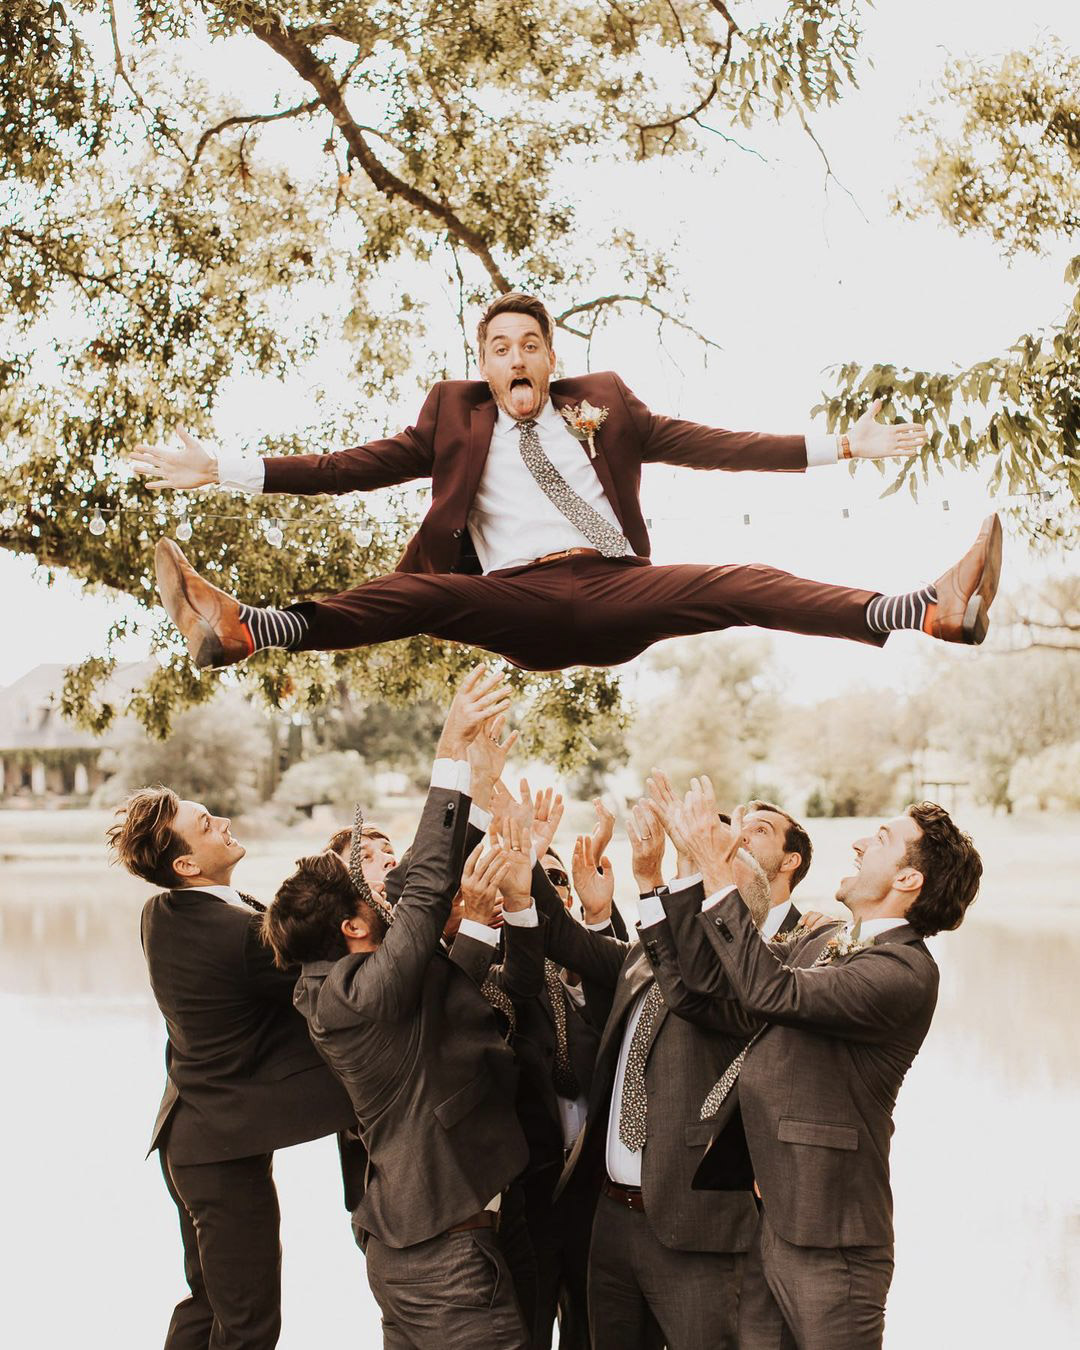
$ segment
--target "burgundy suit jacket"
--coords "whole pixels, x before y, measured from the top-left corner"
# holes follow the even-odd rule
[[[437,383],[427,396],[415,425],[393,437],[329,454],[265,458],[265,492],[330,495],[379,488],[429,476],[433,480],[430,508],[397,566],[398,571],[438,573],[480,571],[467,531],[467,520],[489,451],[497,410],[486,381],[448,381]],[[727,431],[653,414],[612,371],[553,381],[550,393],[557,410],[584,400],[607,409],[608,416],[595,438],[595,455],[591,461],[623,531],[637,555],[648,558],[651,548],[639,500],[641,464],[659,462],[701,469],[803,471],[807,463],[804,437]]]

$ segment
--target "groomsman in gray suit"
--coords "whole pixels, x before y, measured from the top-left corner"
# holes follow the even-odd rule
[[[921,802],[854,843],[855,871],[840,882],[836,897],[851,911],[850,923],[830,923],[794,935],[785,952],[762,942],[738,888],[734,862],[742,824],[740,812],[729,828],[718,819],[711,787],[705,778],[678,804],[662,781],[654,791],[666,828],[700,868],[699,913],[689,926],[658,922],[644,937],[664,963],[674,958],[686,984],[712,994],[714,1013],[744,1037],[744,1049],[702,1103],[702,1114],[725,1126],[737,1103],[763,1205],[758,1240],[747,1269],[739,1315],[739,1345],[745,1350],[877,1350],[883,1339],[885,1302],[893,1271],[893,1231],[888,1159],[895,1096],[929,1029],[937,997],[938,969],[923,939],[959,926],[978,889],[983,864],[971,841],[940,806]],[[707,1157],[694,1183],[725,1186],[724,1169]],[[702,978],[704,950],[712,958],[709,978]]]
[[[516,1072],[511,1051],[477,978],[448,956],[440,941],[459,883],[469,807],[469,746],[487,722],[508,707],[495,677],[480,678],[482,670],[467,679],[455,699],[439,745],[432,785],[410,856],[400,898],[392,908],[349,872],[334,852],[301,860],[266,914],[265,931],[279,961],[302,964],[295,998],[314,1042],[349,1094],[370,1162],[368,1180],[353,1214],[354,1229],[366,1252],[369,1283],[383,1313],[384,1345],[395,1350],[476,1350],[483,1346],[525,1350],[527,1339],[496,1233],[500,1195],[524,1166],[528,1150],[514,1111]],[[504,916],[531,908],[529,855],[514,827],[508,830],[507,847],[476,848],[465,866],[468,884],[504,892]],[[534,943],[538,986],[542,975],[540,928],[513,930]]]
[[[691,1180],[716,1127],[700,1118],[697,1105],[741,1047],[742,1039],[719,1027],[709,1030],[669,1013],[642,947],[606,935],[614,885],[609,861],[595,857],[589,838],[580,838],[574,849],[573,878],[587,920],[584,926],[570,916],[539,865],[533,872],[533,893],[544,920],[548,957],[581,975],[591,1007],[609,1006],[589,1093],[586,1125],[566,1163],[559,1194],[580,1187],[598,1196],[589,1256],[588,1291],[590,1331],[594,1350],[714,1350],[734,1346],[740,1273],[758,1221],[748,1178],[742,1194],[692,1192]],[[657,883],[665,839],[658,825],[650,837],[634,850],[634,870],[640,889],[650,892]],[[697,997],[698,1013],[707,1023],[711,1016],[711,999]],[[542,824],[533,835],[539,857],[546,851]]]

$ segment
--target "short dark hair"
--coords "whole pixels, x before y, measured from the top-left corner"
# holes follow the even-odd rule
[[[121,864],[130,872],[160,887],[170,889],[177,886],[180,880],[172,865],[176,859],[190,852],[190,846],[172,826],[179,808],[179,798],[174,791],[161,785],[134,790],[116,810],[120,820],[106,831],[106,838],[112,861]]]
[[[351,847],[353,832],[353,827],[344,827],[334,833],[326,846],[327,850],[339,854],[344,850]],[[377,838],[391,842],[388,835],[378,827],[364,823],[361,829],[361,835],[362,839]]]
[[[480,354],[484,351],[488,326],[491,320],[501,313],[520,313],[535,319],[539,326],[547,347],[551,349],[553,345],[554,322],[548,310],[541,300],[524,292],[512,291],[498,297],[489,304],[478,324],[477,331],[477,343]]]
[[[906,813],[920,827],[920,836],[908,845],[903,861],[923,875],[923,885],[917,898],[907,911],[906,920],[921,936],[930,936],[942,930],[951,931],[959,927],[969,906],[976,898],[982,873],[982,860],[969,835],[959,830],[945,809],[934,803],[925,801],[908,806]]]
[[[283,882],[262,918],[262,936],[274,954],[275,964],[282,968],[320,960],[337,960],[349,952],[340,925],[358,914],[361,901],[344,864],[334,851],[297,859],[296,871]]]
[[[748,810],[753,811],[768,811],[781,816],[787,823],[783,846],[785,853],[798,853],[801,860],[799,865],[791,875],[789,886],[789,890],[793,890],[805,877],[810,869],[813,853],[813,846],[809,835],[804,826],[783,809],[772,803],[760,800],[755,800],[748,803]]]

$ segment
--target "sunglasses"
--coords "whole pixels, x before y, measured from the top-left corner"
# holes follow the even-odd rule
[[[569,887],[569,878],[566,872],[556,868],[546,869],[547,878],[554,887]]]

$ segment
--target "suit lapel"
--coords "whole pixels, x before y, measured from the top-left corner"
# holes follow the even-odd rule
[[[788,911],[777,930],[777,935],[791,931],[798,925],[802,918],[802,912],[790,901]]]
[[[471,410],[466,501],[471,504],[475,497],[489,452],[497,414],[497,407],[493,399],[490,398]]]
[[[594,437],[595,454],[590,457],[586,442],[580,442],[581,453],[588,459],[597,475],[606,496],[620,523],[620,527],[625,528],[617,487],[607,459],[604,442],[605,435],[609,430],[609,425],[606,421]],[[582,400],[563,394],[552,392],[550,398],[557,412]]]

